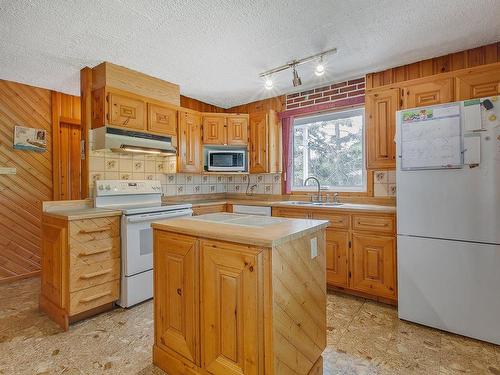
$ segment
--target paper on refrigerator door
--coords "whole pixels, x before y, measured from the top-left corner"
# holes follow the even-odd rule
[[[464,136],[464,164],[469,165],[476,165],[480,163],[480,154],[481,138],[479,134],[468,134]]]
[[[469,131],[480,130],[482,127],[481,108],[481,104],[479,99],[474,99],[472,100],[468,100],[464,101],[464,108],[463,112],[464,126],[465,131]]]

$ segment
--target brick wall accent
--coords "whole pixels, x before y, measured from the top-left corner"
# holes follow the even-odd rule
[[[286,95],[285,109],[290,110],[312,106],[320,104],[328,104],[355,97],[364,97],[365,91],[365,78],[364,77],[332,84]]]

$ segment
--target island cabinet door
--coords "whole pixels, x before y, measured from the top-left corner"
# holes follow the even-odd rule
[[[367,235],[354,233],[352,236],[352,266],[351,287],[357,290],[381,297],[394,298],[396,294],[395,266],[395,238],[387,236]]]
[[[168,348],[181,355],[193,363],[200,365],[199,314],[199,280],[198,243],[196,238],[169,233],[155,232],[154,274],[155,292],[154,298],[155,310],[155,345],[162,349]]]
[[[328,228],[326,232],[326,261],[327,283],[332,285],[344,287],[348,287],[348,252],[349,234],[345,231],[339,231],[336,229]]]
[[[262,263],[261,255],[247,247],[213,241],[201,241],[201,247],[202,259],[201,264],[202,274],[201,278],[202,320],[202,356],[205,369],[211,373],[217,375],[243,374],[248,375],[260,373],[259,350],[262,345],[258,331],[261,327],[263,312],[259,310],[260,303],[259,298],[262,294],[262,289],[259,294],[259,269]]]

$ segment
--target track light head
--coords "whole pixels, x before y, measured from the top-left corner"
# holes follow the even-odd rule
[[[322,56],[321,57],[318,63],[319,64],[317,64],[314,72],[316,76],[322,76],[325,72],[325,65],[324,67]]]
[[[270,77],[266,77],[265,83],[265,87],[267,90],[271,90],[273,87],[273,82],[271,78]]]
[[[296,67],[294,64],[292,68],[293,70],[293,86],[296,87],[301,85],[302,84],[301,81],[300,77],[299,77],[297,72]]]

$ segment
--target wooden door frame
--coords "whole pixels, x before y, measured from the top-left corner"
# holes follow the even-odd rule
[[[61,170],[60,165],[61,161],[60,146],[60,135],[61,123],[65,123],[75,125],[82,127],[82,123],[78,119],[61,116],[62,110],[62,93],[54,91],[51,91],[51,101],[52,123],[52,169],[53,191],[53,200],[61,200]],[[82,184],[83,182],[83,170],[82,172]],[[82,199],[83,197],[83,186],[82,188]]]

